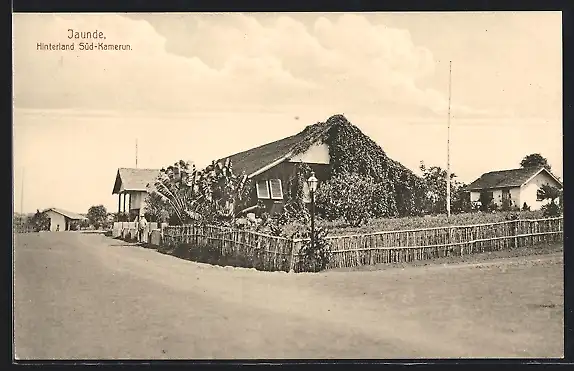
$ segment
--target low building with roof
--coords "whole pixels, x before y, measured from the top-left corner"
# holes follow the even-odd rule
[[[470,193],[470,202],[480,202],[481,193],[486,193],[488,199],[492,199],[498,206],[502,206],[503,200],[508,200],[510,206],[522,208],[525,203],[532,210],[538,210],[546,203],[538,197],[537,192],[540,187],[545,184],[560,188],[564,187],[561,181],[545,167],[529,167],[515,169],[492,171],[484,174],[466,187],[466,191]]]
[[[123,212],[132,215],[137,215],[142,216],[145,212],[145,203],[149,184],[153,184],[160,172],[158,169],[124,168],[119,168],[117,172],[112,194],[118,194],[118,213]]]
[[[71,222],[76,221],[86,220],[86,216],[72,212],[57,208],[49,208],[43,211],[50,219],[50,231],[66,231],[71,229]]]

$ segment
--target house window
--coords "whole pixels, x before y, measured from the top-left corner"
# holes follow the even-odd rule
[[[269,181],[269,185],[271,197],[273,199],[283,199],[282,187],[281,180],[279,179],[272,179],[270,180]]]
[[[269,185],[267,181],[266,180],[264,181],[259,181],[256,188],[257,190],[257,197],[260,199],[268,199],[270,198],[270,194]]]
[[[538,201],[542,201],[544,200],[542,196],[544,195],[540,192],[536,192],[537,197],[536,200]]]
[[[510,190],[508,189],[503,189],[502,192],[502,198],[503,200],[510,199],[511,197]]]
[[[280,179],[273,179],[269,180],[262,180],[257,183],[257,195],[259,199],[268,199],[281,200],[283,199],[282,184]]]

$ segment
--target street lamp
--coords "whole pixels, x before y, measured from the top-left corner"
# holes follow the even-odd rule
[[[313,172],[312,171],[311,175],[307,181],[310,193],[311,203],[311,250],[315,249],[314,248],[315,242],[315,228],[314,224],[315,204],[315,192],[317,188],[318,183],[318,179],[315,177],[315,173]]]

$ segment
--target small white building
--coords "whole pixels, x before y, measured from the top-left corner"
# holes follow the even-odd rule
[[[522,208],[525,203],[529,206],[531,210],[538,210],[547,202],[538,198],[537,192],[540,187],[545,184],[554,186],[560,188],[564,187],[562,182],[546,168],[542,167],[532,167],[498,171],[494,171],[486,173],[472,183],[466,188],[470,195],[470,202],[479,202],[481,193],[487,192],[498,206],[502,206],[503,200],[508,199],[512,207]]]
[[[73,221],[79,221],[87,219],[82,215],[64,210],[57,208],[50,208],[43,211],[50,219],[50,231],[65,231],[70,230],[70,223]]]
[[[153,169],[123,168],[119,168],[117,172],[112,194],[118,194],[118,213],[123,211],[141,216],[145,213],[145,202],[148,191],[148,183],[153,185],[161,170]],[[128,204],[126,209],[126,199]],[[122,194],[123,196],[123,206],[122,203]]]

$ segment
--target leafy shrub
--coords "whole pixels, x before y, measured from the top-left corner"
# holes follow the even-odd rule
[[[481,201],[474,201],[470,203],[470,211],[472,212],[476,212],[480,211],[482,206],[480,202]]]
[[[549,202],[551,203],[546,204],[541,207],[541,211],[543,212],[543,216],[546,217],[555,217],[561,215],[562,212],[561,207],[554,202]]]
[[[314,243],[312,244],[310,240],[305,240],[299,252],[299,260],[298,260],[295,268],[297,272],[318,272],[326,268],[331,258],[331,252],[329,243],[326,238],[327,234],[327,230],[325,228],[317,227],[315,229],[315,234]],[[293,238],[311,239],[311,230],[309,228],[301,232],[296,233]]]
[[[492,212],[494,212],[498,210],[499,208],[498,204],[493,200],[491,200],[487,207],[487,211]]]
[[[494,206],[491,206],[493,202],[493,192],[483,191],[481,193],[480,191],[479,201],[481,206],[480,209],[482,211],[493,211],[490,209]]]
[[[530,211],[531,209],[529,205],[528,206],[526,202],[524,202],[522,207],[522,211]]]
[[[36,232],[49,230],[50,228],[50,219],[46,213],[44,212],[40,212],[38,209],[37,212],[31,217],[27,221],[30,227]]]
[[[80,229],[88,229],[90,225],[90,224],[88,219],[82,219],[80,222]]]
[[[377,214],[382,214],[388,205],[375,199],[384,199],[384,193],[379,193],[382,185],[376,185],[371,178],[364,177],[354,173],[344,173],[330,179],[329,181],[323,183],[316,193],[316,207],[317,213],[327,220],[336,220],[341,218],[351,225],[356,226],[362,225],[365,221]]]
[[[520,214],[516,212],[510,212],[512,213],[508,213],[505,217],[505,219],[510,221],[511,220],[516,220],[520,219]]]
[[[512,201],[509,199],[506,198],[502,200],[501,208],[501,211],[510,211],[512,207]]]
[[[543,184],[537,191],[537,197],[542,200],[547,200],[550,202],[547,204],[542,206],[541,211],[542,209],[544,217],[554,217],[559,215],[562,213],[563,197],[563,193],[562,189],[547,184]]]

